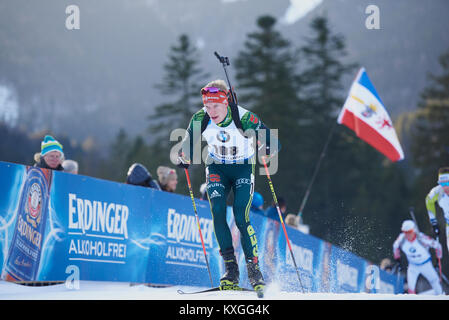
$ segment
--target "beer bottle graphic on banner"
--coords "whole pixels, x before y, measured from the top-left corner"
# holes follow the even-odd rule
[[[52,174],[52,170],[35,167],[27,166],[26,171],[26,178],[20,196],[14,231],[9,249],[3,276],[3,279],[9,281],[36,281],[38,272],[49,205],[49,196]]]

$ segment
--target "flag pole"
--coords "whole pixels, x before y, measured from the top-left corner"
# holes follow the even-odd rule
[[[313,184],[321,164],[322,160],[323,159],[325,155],[330,141],[332,137],[335,130],[336,126],[339,122],[335,121],[329,133],[326,141],[314,170],[314,172],[307,188],[301,204],[300,208],[298,212],[298,216],[301,217],[305,206],[309,196],[311,188]]]

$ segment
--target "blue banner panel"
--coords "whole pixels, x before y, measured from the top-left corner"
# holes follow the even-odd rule
[[[217,286],[224,268],[214,233],[213,223],[208,202],[195,199],[199,219],[195,215],[190,197],[165,192],[157,190],[83,176],[9,163],[0,162],[0,258],[2,279],[13,281],[65,281],[76,269],[79,280],[108,281],[118,281],[172,285],[211,286],[204,251],[211,271],[213,285]],[[282,227],[279,222],[251,212],[251,222],[256,233],[260,265],[267,283],[277,282],[283,290],[302,291],[301,284],[306,292],[402,292],[403,279],[385,272],[356,255],[287,226],[286,230],[291,244],[291,252]],[[240,269],[242,285],[249,286],[244,255],[241,248],[239,231],[234,222],[232,208],[228,207],[227,216]],[[291,253],[293,253],[300,276],[299,281]],[[198,224],[204,240],[204,250],[201,240]]]
[[[366,261],[359,257],[351,253],[336,246],[332,246],[330,257],[330,264],[331,282],[330,291],[337,293],[348,293],[365,292],[365,282],[364,284],[365,277]]]

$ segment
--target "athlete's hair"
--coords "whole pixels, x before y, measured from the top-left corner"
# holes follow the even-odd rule
[[[211,87],[215,87],[220,89],[226,92],[227,90],[228,92],[228,88],[225,81],[220,79],[218,79],[213,81],[212,81],[207,84],[204,88]]]
[[[441,167],[438,172],[438,174],[445,174],[449,173],[449,167]]]

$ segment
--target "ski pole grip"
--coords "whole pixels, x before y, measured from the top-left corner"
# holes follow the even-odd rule
[[[220,62],[221,63],[224,65],[230,65],[229,60],[227,57],[220,56],[215,50],[214,54]]]

